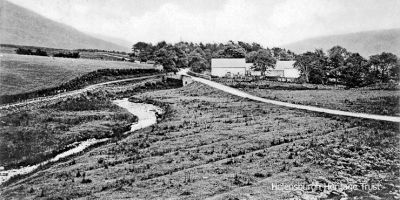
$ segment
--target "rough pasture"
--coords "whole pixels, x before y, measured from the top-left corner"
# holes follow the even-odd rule
[[[135,97],[150,101],[156,101],[168,111],[164,120],[156,126],[138,132],[117,142],[107,144],[80,155],[69,161],[58,163],[18,183],[12,184],[0,190],[5,197],[32,197],[36,196],[52,198],[62,197],[81,198],[171,198],[181,198],[200,199],[211,197],[215,199],[238,198],[249,198],[260,199],[266,197],[273,199],[316,196],[321,197],[340,198],[346,196],[355,196],[391,198],[399,194],[393,186],[397,183],[399,157],[387,155],[398,155],[398,124],[384,123],[321,115],[254,102],[226,94],[203,85],[196,83],[183,88],[145,93]],[[381,184],[380,190],[370,191],[361,190],[345,191],[308,191],[298,192],[272,190],[272,184],[315,183],[337,183],[360,185],[364,183]],[[115,91],[122,90],[120,85]],[[109,87],[111,94],[113,89]]]

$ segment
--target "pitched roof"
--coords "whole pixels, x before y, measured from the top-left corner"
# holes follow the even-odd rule
[[[214,58],[211,60],[211,64],[212,68],[242,68],[246,67],[246,65],[245,58]]]
[[[295,61],[277,61],[275,66],[275,70],[293,69],[294,69],[294,65]]]

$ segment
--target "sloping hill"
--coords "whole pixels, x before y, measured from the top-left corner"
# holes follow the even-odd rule
[[[343,47],[352,52],[357,52],[366,57],[376,54],[384,52],[390,52],[400,56],[400,29],[391,29],[389,30],[384,30],[370,31],[354,33],[339,35],[335,35],[312,38],[289,44],[282,46],[285,48],[293,51],[296,53],[302,53],[308,51],[312,51],[317,48],[321,48],[327,50],[336,45],[339,45]]]
[[[96,38],[81,32],[71,27],[46,18],[34,12],[4,0],[0,0],[0,43],[5,44],[10,44],[34,46],[68,49],[87,48],[108,50],[129,51],[129,47],[122,46]]]

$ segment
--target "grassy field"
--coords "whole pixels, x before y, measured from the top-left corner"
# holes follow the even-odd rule
[[[125,57],[128,58],[128,56],[126,55],[119,54],[115,53],[101,52],[80,52],[80,58],[92,59],[109,60],[117,60],[115,61],[121,60],[121,57]]]
[[[4,198],[97,198],[118,199],[127,198],[150,199],[158,198],[189,199],[274,199],[324,197],[340,199],[345,196],[355,197],[391,199],[400,194],[395,186],[399,184],[398,178],[399,150],[398,124],[322,115],[250,101],[224,93],[198,83],[195,83],[183,88],[144,93],[135,97],[146,100],[156,101],[167,110],[165,119],[154,127],[139,131],[120,141],[93,149],[68,161],[58,163],[25,179],[0,189]],[[332,183],[353,184],[357,186],[355,190],[335,191],[284,191],[271,189],[273,184],[310,184],[313,183],[327,184]],[[381,184],[378,190],[364,190],[360,188],[363,183],[374,184]],[[108,87],[108,92],[115,93],[122,90],[123,85],[115,88]]]
[[[50,57],[32,56],[12,54],[1,54],[0,57],[0,95],[8,95],[22,93],[47,88],[54,87],[67,82],[86,73],[100,69],[108,68],[113,69],[152,68],[154,67],[152,65],[138,64],[130,62],[114,61],[108,61],[85,59],[54,58]]]
[[[242,89],[242,90],[254,95],[271,99],[283,101],[297,104],[308,105],[339,110],[348,111],[367,113],[396,116],[400,116],[400,91],[376,90],[280,90],[258,89]]]
[[[239,82],[226,81],[225,79],[218,79],[216,81],[260,97],[303,105],[308,105],[339,110],[357,112],[377,114],[385,115],[400,116],[400,90],[396,87],[389,87],[392,89],[370,89],[375,87],[352,89],[346,89],[342,86],[308,84],[285,83],[283,82],[269,81]]]

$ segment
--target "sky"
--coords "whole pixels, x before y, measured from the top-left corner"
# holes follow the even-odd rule
[[[220,42],[224,43],[230,40],[237,41],[256,42],[266,46],[277,46],[317,36],[348,33],[371,30],[400,28],[400,0],[251,0],[8,0],[11,2],[34,11],[48,18],[71,26],[81,31],[88,33],[113,37],[123,39],[132,43],[142,41],[155,43],[164,40],[168,42],[190,41],[195,42]]]

